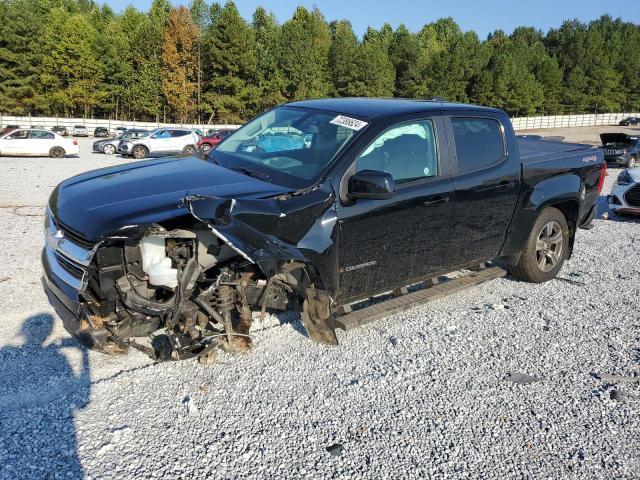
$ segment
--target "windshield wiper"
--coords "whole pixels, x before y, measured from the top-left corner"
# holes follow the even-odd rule
[[[250,176],[263,179],[268,181],[272,178],[268,174],[258,171],[250,169],[249,168],[237,165],[222,165],[230,169],[240,171]]]

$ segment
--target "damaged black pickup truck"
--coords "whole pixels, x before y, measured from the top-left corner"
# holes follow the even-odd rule
[[[310,339],[336,345],[334,320],[340,306],[491,259],[501,259],[516,277],[533,283],[553,279],[573,249],[576,229],[590,225],[606,171],[602,151],[588,146],[516,137],[506,113],[496,109],[443,102],[382,99],[331,99],[294,102],[268,111],[229,136],[205,158],[184,156],[143,161],[84,173],[61,183],[52,193],[46,214],[46,245],[43,252],[46,288],[74,314],[67,328],[92,348],[114,354],[135,347],[160,360],[204,357],[217,348],[246,349],[252,344],[249,335],[253,310],[299,309]]]

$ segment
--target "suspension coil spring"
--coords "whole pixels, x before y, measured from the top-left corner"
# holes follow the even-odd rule
[[[221,310],[224,321],[224,325],[228,344],[231,345],[232,341],[233,331],[231,319],[231,312],[234,307],[234,301],[232,288],[226,284],[220,284],[216,293],[217,306]]]
[[[217,289],[215,299],[216,304],[219,309],[223,312],[231,312],[234,307],[234,301],[233,292],[231,286],[225,284],[221,284]]]

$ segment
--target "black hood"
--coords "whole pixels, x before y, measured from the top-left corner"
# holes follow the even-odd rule
[[[145,225],[175,217],[189,212],[180,204],[186,195],[197,195],[233,198],[260,198],[284,193],[290,189],[259,180],[196,157],[171,157],[138,162],[91,171],[66,180],[56,187],[49,200],[49,206],[54,217],[61,223],[90,240],[96,241],[128,225]]]

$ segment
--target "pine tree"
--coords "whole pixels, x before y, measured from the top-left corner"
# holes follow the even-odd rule
[[[212,116],[219,118],[226,122],[232,122],[239,121],[249,116],[250,112],[254,111],[260,93],[256,85],[256,69],[257,63],[255,38],[253,30],[240,15],[234,3],[229,0],[221,9],[217,6],[212,7],[211,23],[204,40],[206,55],[206,68],[211,76],[205,95],[205,101]]]
[[[331,90],[331,84],[329,80],[328,57],[331,40],[331,32],[321,13],[316,8],[310,12],[303,7],[298,7],[290,20],[284,23],[282,27],[282,43],[283,53],[281,59],[281,67],[287,82],[285,89],[285,95],[290,100],[307,98],[326,97]]]
[[[194,111],[196,106],[194,101],[197,91],[197,69],[198,65],[197,44],[199,37],[199,31],[193,20],[191,12],[184,6],[170,10],[167,19],[167,27],[164,33],[164,40],[162,52],[163,67],[162,72],[162,91],[169,106],[174,111],[181,122],[187,122],[190,114]]]
[[[266,109],[283,103],[286,99],[283,93],[286,87],[284,75],[280,67],[281,63],[282,52],[281,29],[273,15],[267,13],[264,8],[258,7],[253,15],[252,29],[255,33],[257,65],[256,70],[256,80],[259,91],[259,97],[255,106],[255,114],[260,113]]]

